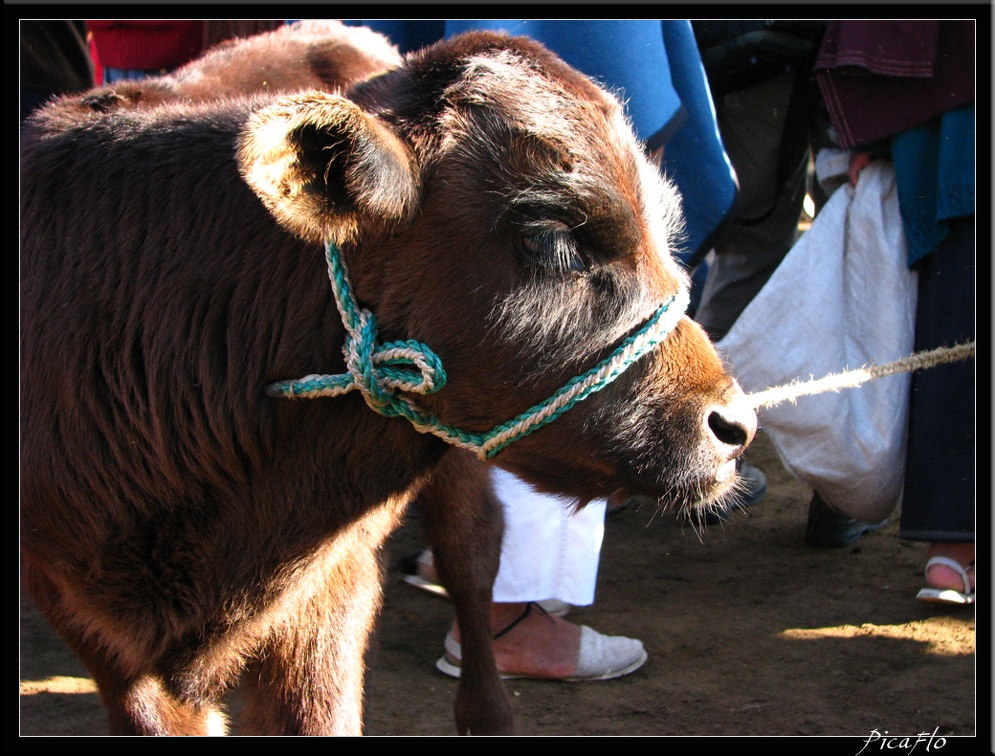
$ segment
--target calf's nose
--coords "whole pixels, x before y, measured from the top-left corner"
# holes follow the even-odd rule
[[[752,441],[757,429],[757,417],[754,409],[738,385],[732,389],[725,403],[712,405],[707,409],[705,421],[707,431],[719,450],[723,450],[731,456],[741,453]]]

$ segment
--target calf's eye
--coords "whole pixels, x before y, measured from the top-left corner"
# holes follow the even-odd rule
[[[569,228],[565,227],[545,230],[523,236],[520,241],[520,249],[527,264],[547,270],[561,272],[582,272],[587,268],[579,249],[577,239]]]

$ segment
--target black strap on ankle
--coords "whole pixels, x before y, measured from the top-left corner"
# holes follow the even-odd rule
[[[539,605],[534,602],[528,602],[522,614],[499,632],[493,636],[493,640],[496,640],[505,635],[529,616],[533,607],[537,608],[540,612],[549,616],[547,612]]]

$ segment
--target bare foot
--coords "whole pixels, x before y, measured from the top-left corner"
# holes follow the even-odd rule
[[[975,572],[972,564],[975,558],[975,543],[931,543],[927,554],[928,558],[939,556],[947,557],[964,566],[967,570],[972,590],[975,586]],[[926,580],[928,587],[961,591],[965,588],[961,576],[951,567],[941,564],[935,564],[928,569]]]
[[[580,627],[560,618],[549,615],[533,604],[528,614],[510,629],[494,640],[493,647],[498,668],[502,673],[549,679],[561,679],[571,676],[577,669],[580,650]],[[491,611],[492,632],[497,635],[514,623],[524,614],[528,605],[524,603],[493,603]],[[454,623],[453,636],[459,641],[458,626]]]

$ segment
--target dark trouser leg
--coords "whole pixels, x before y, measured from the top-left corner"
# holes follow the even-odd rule
[[[912,379],[905,479],[899,536],[904,539],[937,542],[975,542],[976,364],[973,359],[915,372]],[[975,338],[975,224],[973,217],[952,222],[950,235],[935,253],[924,259],[920,271],[915,346],[916,351],[963,342]]]

